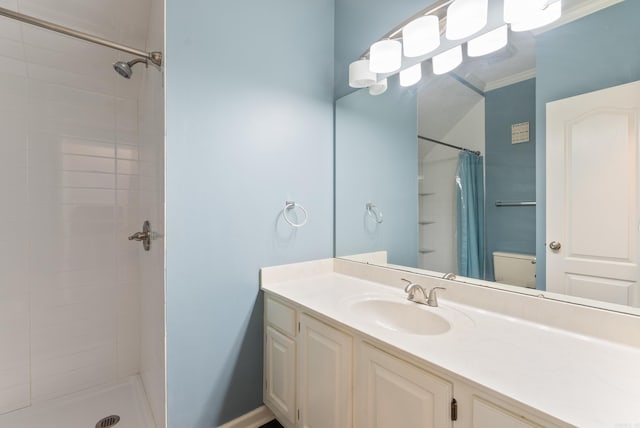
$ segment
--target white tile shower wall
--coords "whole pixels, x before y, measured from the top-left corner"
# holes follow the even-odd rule
[[[163,75],[155,70],[149,70],[143,77],[141,88],[139,107],[139,178],[140,216],[149,220],[157,234],[151,252],[144,252],[139,249],[141,282],[141,312],[140,373],[157,428],[165,428],[165,331],[164,306],[165,302],[164,277],[164,141],[165,134],[164,115],[164,94]],[[147,39],[147,51],[164,50],[164,0],[152,0]]]
[[[0,31],[0,216],[0,413],[130,375],[140,370],[140,276],[138,244],[127,242],[127,234],[140,229],[138,198],[139,194],[138,97],[143,67],[128,81],[116,76],[110,63],[129,56],[2,18]],[[21,11],[133,45],[143,46],[147,30],[148,3],[118,1],[124,9],[116,13],[126,20],[139,19],[138,30],[125,30],[120,21],[112,19],[103,11],[117,9],[103,2],[80,2],[69,0],[54,3],[37,0],[2,1],[0,5],[14,9],[19,5]]]
[[[28,211],[27,188],[27,87],[26,70],[21,49],[8,38],[0,47],[6,52],[6,56],[0,56],[0,164],[0,238],[0,343],[2,347],[0,354],[0,414],[30,404],[29,363],[29,291],[27,278],[28,274],[28,241],[23,237],[28,228],[27,215]],[[7,34],[4,28],[1,34]]]

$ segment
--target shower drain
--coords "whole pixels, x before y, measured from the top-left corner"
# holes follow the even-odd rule
[[[100,420],[96,423],[95,428],[107,428],[115,426],[120,420],[120,417],[117,415],[112,415],[105,417]]]

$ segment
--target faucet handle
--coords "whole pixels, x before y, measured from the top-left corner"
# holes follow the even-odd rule
[[[436,287],[431,288],[428,294],[427,303],[428,306],[434,307],[438,307],[437,292],[437,290],[441,290],[445,291],[447,289],[443,287],[436,286]]]
[[[406,282],[407,284],[404,289],[405,292],[409,292],[409,288],[414,284],[413,282],[407,279],[403,278],[401,278],[401,280]]]

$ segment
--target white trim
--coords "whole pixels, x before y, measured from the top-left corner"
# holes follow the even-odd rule
[[[272,412],[264,405],[223,425],[219,426],[219,428],[257,428],[271,421],[275,418]]]
[[[486,92],[510,85],[530,79],[535,78],[536,76],[536,68],[527,70],[511,75],[501,79],[496,80],[489,82],[485,85],[484,92]]]

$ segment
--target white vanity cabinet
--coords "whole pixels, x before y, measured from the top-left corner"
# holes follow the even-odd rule
[[[306,428],[316,427],[351,428],[352,422],[352,337],[313,318],[303,314],[300,317],[300,330],[298,342],[299,355],[298,366],[298,377],[299,427]]]
[[[352,337],[309,316],[298,312],[293,308],[282,302],[267,295],[265,299],[265,336],[263,401],[274,413],[282,424],[288,428],[298,427],[303,428],[352,428]]]
[[[265,334],[263,399],[265,403],[285,426],[291,427],[295,426],[297,409],[296,404],[296,336],[297,331],[296,310],[268,296],[265,296]]]
[[[264,402],[286,428],[479,428],[557,428],[571,425],[551,422],[550,418],[525,406],[456,376],[444,374],[417,360],[407,361],[398,357],[392,346],[388,347],[338,323],[324,322],[308,315],[304,307],[295,307],[267,293],[265,303]]]
[[[355,397],[355,427],[360,428],[376,427],[381,428],[443,428],[452,426],[451,409],[453,397],[453,384],[424,370],[373,347],[362,341],[358,346],[355,372],[356,378],[354,393]]]

